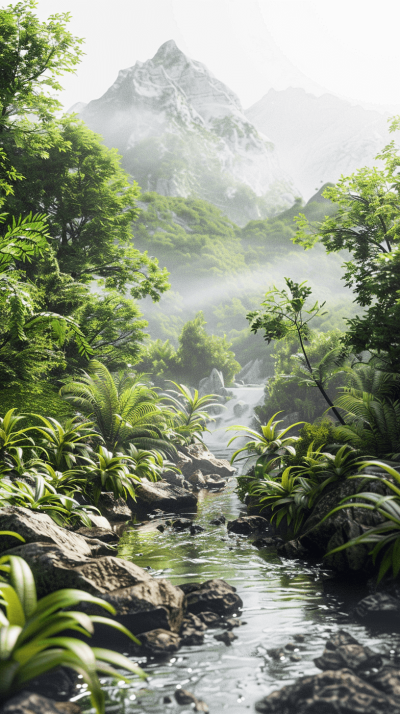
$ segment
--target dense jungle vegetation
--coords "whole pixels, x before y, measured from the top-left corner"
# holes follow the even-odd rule
[[[387,474],[367,478],[380,481],[383,492],[365,489],[356,496],[362,507],[377,510],[381,523],[355,540],[370,544],[380,577],[400,572],[400,475],[395,465],[400,453],[399,154],[394,142],[381,150],[382,169],[363,169],[318,193],[309,203],[239,228],[214,207],[198,199],[167,198],[151,193],[141,195],[136,182],[121,167],[119,153],[110,149],[74,115],[60,115],[58,76],[75,69],[81,54],[81,41],[68,33],[68,14],[55,15],[42,24],[35,15],[35,0],[24,0],[0,11],[2,37],[0,87],[0,308],[0,506],[14,505],[48,514],[62,526],[90,525],[104,491],[132,500],[141,478],[158,481],[181,447],[201,439],[214,396],[201,397],[193,387],[215,367],[222,371],[228,385],[246,362],[260,356],[269,377],[265,405],[258,409],[258,423],[245,431],[250,441],[232,456],[251,458],[250,471],[239,479],[239,493],[260,505],[279,523],[286,523],[288,537],[301,534],[302,525],[321,496],[376,461]],[[0,701],[19,690],[31,677],[64,662],[83,674],[91,689],[93,704],[99,713],[105,707],[96,671],[109,671],[110,664],[132,670],[132,664],[121,656],[55,638],[56,656],[50,634],[44,648],[39,636],[49,617],[55,633],[65,629],[90,632],[92,622],[62,611],[80,599],[75,591],[38,601],[29,568],[12,555],[0,558],[0,630],[9,634],[1,639]],[[279,427],[276,412],[302,424],[297,436]]]

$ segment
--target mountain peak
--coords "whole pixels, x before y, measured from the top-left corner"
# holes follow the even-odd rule
[[[161,45],[152,59],[153,64],[166,64],[166,62],[180,58],[185,57],[184,53],[180,50],[173,39],[167,41]]]

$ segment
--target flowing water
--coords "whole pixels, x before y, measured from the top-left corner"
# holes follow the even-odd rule
[[[213,578],[222,578],[236,587],[244,603],[243,612],[239,615],[244,624],[233,631],[238,637],[229,647],[213,638],[219,630],[207,630],[203,646],[182,647],[176,655],[159,660],[139,660],[150,677],[146,682],[132,678],[131,684],[116,685],[110,680],[103,680],[107,698],[106,714],[164,714],[168,712],[186,714],[193,711],[190,706],[179,706],[172,696],[178,686],[188,690],[209,704],[211,714],[254,712],[255,702],[270,692],[292,682],[301,675],[318,673],[312,659],[321,654],[326,640],[336,629],[344,628],[360,641],[396,661],[400,655],[400,636],[369,630],[355,621],[350,614],[352,606],[366,593],[353,583],[347,588],[333,580],[329,571],[320,564],[313,565],[279,558],[274,549],[257,550],[247,537],[228,534],[225,526],[212,526],[209,521],[221,514],[231,520],[245,511],[234,492],[235,483],[233,479],[224,491],[217,494],[201,491],[195,522],[206,530],[194,536],[168,528],[162,534],[158,531],[154,520],[144,525],[128,527],[121,537],[119,555],[149,570],[155,578],[168,578],[173,584],[202,581]],[[77,698],[86,714],[91,711],[84,687]],[[305,641],[297,642],[294,635],[303,635]],[[295,648],[284,650],[287,643],[293,643]],[[277,655],[270,651],[275,648],[284,652]],[[171,697],[172,703],[164,703],[164,697]]]

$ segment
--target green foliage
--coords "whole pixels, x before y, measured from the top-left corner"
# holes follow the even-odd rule
[[[92,704],[97,714],[104,714],[104,697],[98,677],[98,673],[110,675],[124,681],[130,681],[111,666],[118,667],[141,677],[145,676],[142,670],[126,657],[110,650],[90,647],[85,641],[61,633],[68,630],[90,637],[94,633],[94,623],[106,624],[118,630],[137,643],[137,639],[124,626],[113,620],[100,616],[92,616],[70,609],[82,601],[101,607],[115,616],[115,609],[105,601],[81,590],[67,589],[58,590],[38,600],[32,572],[26,562],[21,557],[4,555],[0,559],[0,570],[5,576],[0,583],[0,642],[0,701],[5,701],[26,686],[30,680],[61,665],[75,670],[89,687]]]
[[[134,482],[140,482],[140,478],[135,473],[131,473],[130,463],[131,459],[127,456],[120,453],[114,453],[101,446],[100,446],[95,460],[82,468],[90,490],[93,490],[93,495],[94,503],[97,504],[102,491],[112,491],[116,499],[121,497],[126,499],[128,493],[135,501]],[[148,472],[152,473],[152,469],[148,468]]]
[[[214,335],[208,335],[204,327],[206,322],[201,311],[195,318],[185,324],[179,337],[179,347],[176,355],[178,363],[179,373],[184,376],[189,383],[197,383],[201,379],[208,376],[214,367],[223,373],[226,384],[230,383],[233,377],[240,369],[239,363],[235,360],[234,355],[230,350],[230,344],[225,338]]]
[[[332,422],[327,419],[323,419],[313,424],[309,423],[305,423],[299,432],[299,437],[296,443],[295,451],[295,455],[289,455],[287,459],[289,465],[299,465],[307,454],[311,446],[316,451],[324,446],[328,446],[335,442],[336,433]]]
[[[262,509],[271,508],[272,514],[270,520],[272,523],[275,518],[277,526],[283,521],[285,521],[290,534],[294,536],[298,533],[305,517],[305,511],[309,505],[305,479],[298,479],[297,475],[291,473],[293,467],[287,467],[283,471],[276,479],[255,479],[250,482],[249,489],[249,495],[257,499]]]
[[[231,459],[231,463],[236,460],[239,454],[246,452],[247,456],[240,457],[241,459],[248,458],[255,455],[262,456],[264,459],[277,452],[285,452],[293,455],[295,452],[293,445],[299,437],[293,436],[284,437],[291,429],[304,422],[298,422],[284,429],[278,429],[278,425],[284,420],[274,420],[279,411],[269,419],[266,425],[259,425],[260,432],[258,432],[251,428],[238,425],[233,425],[227,428],[227,431],[239,431],[243,432],[231,438],[227,445],[228,446],[235,440],[246,435],[250,436],[249,441],[232,455]]]
[[[83,372],[80,378],[74,381],[69,381],[61,388],[60,393],[63,397],[71,401],[75,408],[87,415],[92,417],[98,431],[104,440],[107,449],[112,450],[126,448],[131,442],[138,448],[149,450],[155,449],[164,453],[175,453],[175,447],[168,439],[166,419],[161,408],[157,403],[157,393],[133,375],[125,374],[113,377],[105,366],[93,359],[89,364],[90,373]]]
[[[213,421],[215,417],[211,417],[207,409],[220,404],[218,396],[213,394],[200,397],[197,389],[195,389],[193,395],[187,386],[173,382],[171,383],[177,388],[174,390],[167,390],[166,395],[163,400],[172,412],[172,420],[174,431],[182,440],[183,443],[191,443],[196,440],[200,441],[204,431],[208,431],[206,424],[207,421]]]
[[[378,157],[384,164],[383,168],[361,169],[349,177],[342,177],[336,186],[327,189],[324,195],[338,205],[338,213],[315,226],[309,224],[304,215],[299,216],[296,241],[306,248],[312,247],[319,239],[328,252],[337,252],[345,249],[351,253],[351,259],[345,262],[345,284],[354,290],[356,302],[366,309],[364,314],[347,320],[348,330],[343,342],[358,353],[366,350],[376,353],[386,360],[389,369],[398,369],[400,362],[400,343],[397,337],[400,312],[398,293],[400,288],[399,271],[400,262],[398,225],[399,221],[399,205],[400,179],[399,174],[400,156],[393,140]],[[393,121],[390,130],[395,131],[398,127],[398,121]]]
[[[29,416],[29,412],[36,412],[44,414],[56,419],[62,423],[72,416],[72,412],[71,405],[61,398],[56,387],[48,383],[41,382],[27,385],[23,383],[10,387],[1,389],[0,404],[0,416],[2,417],[12,408],[19,412],[26,411],[26,423],[30,425],[36,424],[36,420],[33,416]]]

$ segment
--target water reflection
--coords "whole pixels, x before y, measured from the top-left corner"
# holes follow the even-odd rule
[[[225,526],[210,526],[210,520],[223,513],[227,519],[237,517],[242,507],[235,497],[233,481],[226,492],[216,495],[205,493],[200,501],[196,523],[206,528],[205,532],[190,537],[187,531],[175,532],[169,527],[163,534],[156,530],[155,524],[126,530],[121,538],[119,555],[148,569],[156,577],[166,577],[174,584],[220,577],[235,586],[244,603],[242,618],[247,624],[234,630],[238,637],[229,648],[214,639],[215,630],[206,631],[204,645],[182,648],[176,656],[162,661],[144,660],[144,667],[151,677],[147,683],[132,681],[132,686],[115,687],[109,682],[107,686],[107,714],[164,714],[169,711],[187,714],[192,709],[178,706],[173,698],[174,689],[180,685],[208,703],[211,713],[227,712],[237,714],[254,710],[254,703],[262,696],[304,674],[317,673],[312,659],[321,654],[324,643],[331,633],[341,627],[346,627],[356,638],[382,652],[400,649],[400,636],[372,634],[349,617],[349,602],[345,592],[337,586],[330,587],[329,572],[320,567],[280,559],[273,550],[256,551],[247,538],[227,534]],[[91,710],[83,697],[81,704],[86,714]],[[173,699],[172,703],[163,702],[166,695]],[[290,650],[284,647],[292,642]]]

